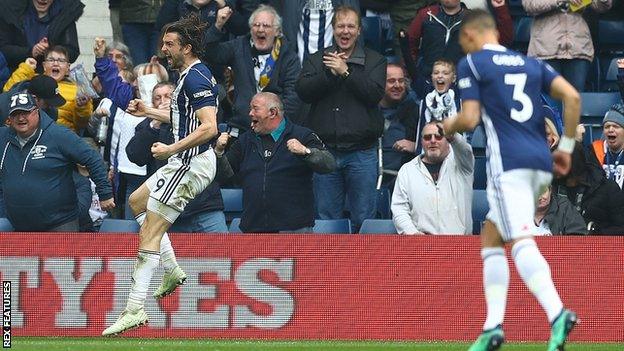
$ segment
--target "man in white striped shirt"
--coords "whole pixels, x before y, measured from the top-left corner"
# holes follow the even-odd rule
[[[174,143],[170,145],[157,142],[150,148],[156,159],[168,159],[168,163],[161,168],[130,196],[130,205],[141,227],[138,255],[132,277],[132,285],[126,307],[115,323],[104,331],[102,335],[115,335],[148,323],[148,318],[143,307],[151,279],[161,260],[165,271],[161,285],[153,295],[158,299],[170,294],[186,280],[186,275],[178,265],[166,232],[191,199],[208,187],[214,178],[216,169],[216,158],[208,143],[216,134],[217,92],[216,83],[210,71],[200,60],[204,27],[197,16],[191,16],[170,24],[163,29],[163,51],[170,67],[181,72],[179,81],[173,94],[170,111],[147,107],[139,100],[130,101],[128,112],[138,116],[145,116],[172,124]]]

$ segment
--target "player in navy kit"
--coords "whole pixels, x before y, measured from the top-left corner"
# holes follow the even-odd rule
[[[103,335],[115,335],[147,323],[148,317],[144,310],[144,302],[151,279],[161,260],[165,271],[161,285],[153,295],[158,299],[171,293],[186,279],[186,275],[178,265],[166,232],[190,200],[203,191],[214,179],[216,168],[216,158],[208,142],[216,136],[217,93],[216,82],[208,68],[200,62],[204,26],[195,15],[170,24],[163,29],[163,42],[162,51],[167,58],[170,67],[181,71],[178,83],[173,93],[170,111],[147,107],[139,100],[134,100],[129,104],[128,111],[136,116],[146,116],[173,125],[174,143],[170,145],[157,142],[150,148],[156,159],[168,159],[168,163],[161,168],[130,196],[130,206],[141,226],[138,256],[132,277],[132,285],[126,308],[112,326],[103,331]]]
[[[514,262],[520,276],[544,309],[553,328],[547,350],[563,350],[567,336],[577,321],[576,313],[564,308],[552,280],[549,266],[537,247],[532,237],[535,227],[533,221],[536,203],[539,195],[550,184],[553,170],[556,176],[567,174],[570,168],[570,155],[574,146],[574,132],[579,121],[580,97],[574,88],[548,65],[540,61],[509,50],[499,45],[495,22],[487,12],[475,9],[464,17],[460,34],[460,43],[467,55],[458,65],[458,81],[462,102],[462,110],[456,117],[444,120],[444,134],[451,134],[473,129],[481,119],[486,130],[487,144],[488,201],[490,209],[481,234],[483,267],[483,278],[487,308],[487,316],[482,333],[469,350],[474,351],[497,350],[505,340],[502,327],[509,281],[509,270],[504,248],[505,243],[511,243]],[[559,148],[551,155],[546,142],[540,97],[542,91],[564,102],[565,134],[559,144]]]

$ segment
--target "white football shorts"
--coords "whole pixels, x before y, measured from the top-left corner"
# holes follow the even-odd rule
[[[157,213],[164,217],[168,222],[173,223],[191,200],[209,186],[214,179],[216,171],[216,157],[212,148],[211,148],[201,154],[193,157],[185,163],[182,159],[176,156],[170,157],[167,164],[156,171],[145,183],[150,190],[150,198],[147,205],[147,209]]]
[[[534,222],[534,216],[538,199],[550,184],[552,179],[552,174],[541,170],[527,169],[517,169],[503,172],[498,175],[488,179],[487,192],[489,211],[486,218],[494,223],[501,235],[505,243],[522,237],[533,236],[536,230]]]

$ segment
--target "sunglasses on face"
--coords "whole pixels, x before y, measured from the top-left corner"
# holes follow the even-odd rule
[[[423,140],[427,141],[431,141],[433,136],[434,139],[435,138],[436,141],[439,141],[443,139],[443,136],[438,134],[427,134],[422,136]]]

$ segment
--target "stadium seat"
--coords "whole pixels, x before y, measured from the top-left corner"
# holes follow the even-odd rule
[[[473,192],[472,208],[473,230],[473,234],[480,234],[482,224],[486,217],[489,207],[487,199],[486,190],[479,189],[475,189]]]
[[[99,231],[101,233],[139,233],[140,227],[136,220],[116,219],[105,218],[102,222]]]
[[[222,188],[221,191],[222,196],[224,205],[224,213],[227,223],[229,223],[235,218],[240,218],[243,210],[243,196],[242,189],[236,188],[226,189]]]
[[[240,226],[241,219],[239,218],[233,218],[229,226],[229,228],[228,232],[231,233],[242,233]]]
[[[479,156],[475,157],[473,189],[485,189],[487,184],[486,158],[485,156]]]
[[[397,231],[392,220],[390,219],[367,219],[363,221],[363,222],[361,227],[359,231],[360,234],[397,234]]]
[[[0,232],[9,232],[14,231],[14,228],[10,222],[7,218],[0,218]]]
[[[598,93],[589,93],[585,92],[581,94],[582,103],[581,110],[581,123],[588,124],[601,124],[604,115],[612,105],[621,101],[620,94],[616,92]]]
[[[325,220],[317,219],[313,228],[313,232],[316,234],[331,234],[335,233],[340,234],[351,234],[351,223],[350,219],[333,219]]]

